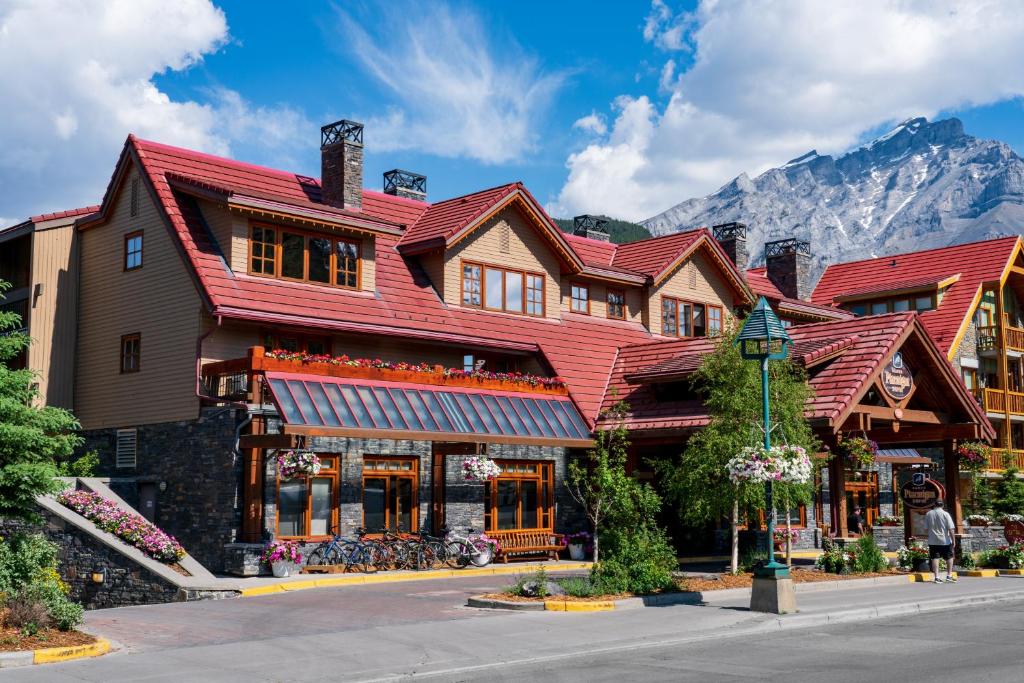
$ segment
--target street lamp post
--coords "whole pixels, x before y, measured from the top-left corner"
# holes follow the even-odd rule
[[[764,427],[764,447],[767,452],[771,447],[771,435],[768,360],[783,360],[787,355],[792,342],[784,327],[764,297],[761,297],[740,331],[735,342],[743,358],[760,361],[761,371],[763,421]],[[773,542],[775,525],[772,480],[767,480],[765,487],[767,530],[766,544],[769,561],[765,565],[755,568],[755,577],[751,600],[751,610],[781,613],[797,610],[788,567],[775,561]]]

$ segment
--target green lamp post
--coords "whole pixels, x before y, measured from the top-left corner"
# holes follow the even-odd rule
[[[735,342],[743,359],[759,360],[761,364],[763,417],[764,427],[764,449],[771,449],[771,436],[769,392],[768,361],[784,359],[787,355],[792,342],[783,325],[764,297],[761,297],[740,331]],[[769,560],[767,564],[755,570],[756,576],[781,578],[789,576],[788,566],[775,561],[773,542],[774,538],[775,520],[773,508],[773,487],[770,479],[766,484],[766,515],[768,523],[767,549]]]

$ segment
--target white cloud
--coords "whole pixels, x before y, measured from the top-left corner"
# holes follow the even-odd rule
[[[861,3],[825,3],[814,0],[721,3],[707,0],[694,12],[689,38],[694,64],[675,76],[669,101],[659,108],[645,96],[619,97],[616,118],[607,136],[568,157],[569,176],[552,208],[559,216],[590,211],[641,220],[689,197],[707,194],[741,172],[758,173],[816,147],[821,153],[840,152],[858,142],[865,132],[885,123],[920,115],[932,117],[943,110],[991,103],[1024,95],[1024,15],[1015,1],[889,0]],[[666,16],[663,4],[655,0],[644,34],[648,40],[667,47],[659,31],[689,17]]]
[[[564,72],[544,72],[535,58],[526,54],[510,35],[489,35],[480,17],[466,10],[455,11],[443,4],[424,4],[411,11],[403,5],[374,7],[372,23],[380,29],[371,35],[365,24],[350,13],[339,9],[338,15],[348,46],[367,71],[391,92],[395,102],[386,116],[368,116],[365,144],[378,150],[412,149],[448,157],[466,157],[493,164],[517,160],[536,147],[540,137],[540,119],[568,74]]]
[[[211,90],[208,101],[176,100],[158,88],[153,79],[157,74],[188,69],[229,41],[227,17],[208,0],[128,0],[60,2],[56,0],[15,0],[0,5],[0,99],[4,104],[4,119],[0,129],[0,203],[4,212],[25,215],[99,202],[121,145],[128,133],[219,154],[229,154],[232,142],[258,132],[263,138],[256,146],[284,145],[289,135],[285,128],[302,117],[291,108],[252,106],[231,90]]]
[[[693,19],[693,14],[686,12],[675,14],[663,0],[652,0],[650,12],[646,18],[643,30],[644,39],[665,50],[689,50],[689,45],[687,41],[687,31],[691,26]]]
[[[591,114],[580,118],[573,123],[573,128],[581,130],[601,136],[605,135],[607,131],[607,124],[604,116],[591,111]]]

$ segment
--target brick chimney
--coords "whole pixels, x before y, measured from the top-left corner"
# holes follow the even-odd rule
[[[321,191],[323,203],[336,207],[359,211],[361,207],[363,180],[363,125],[349,120],[341,120],[321,127]]]
[[[606,228],[608,222],[607,219],[592,215],[586,214],[574,217],[573,222],[573,235],[608,242],[610,238]]]
[[[790,298],[808,300],[812,291],[811,274],[811,255],[810,242],[793,238],[765,242],[766,275],[784,295]]]
[[[730,258],[741,273],[745,273],[748,267],[749,256],[746,248],[747,227],[745,223],[731,222],[712,226],[713,235],[715,239]]]
[[[398,169],[394,169],[383,174],[384,184],[384,193],[400,197],[422,201],[426,201],[426,176]]]

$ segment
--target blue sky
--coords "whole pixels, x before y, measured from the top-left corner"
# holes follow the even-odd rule
[[[501,3],[391,2],[285,3],[196,0],[95,0],[12,0],[0,7],[0,93],[9,114],[0,126],[0,225],[36,213],[99,201],[126,133],[317,176],[319,125],[341,117],[366,123],[366,185],[379,186],[382,172],[396,166],[427,174],[430,198],[440,199],[512,180],[523,180],[555,216],[594,211],[640,220],[685,199],[713,191],[741,172],[753,175],[812,149],[838,154],[911,116],[961,116],[969,133],[1003,140],[1022,151],[1021,99],[1024,89],[1024,15],[1013,0],[906,2],[887,0],[836,5],[809,0],[706,2],[535,2]],[[82,40],[38,41],[44,35],[82,35]]]

